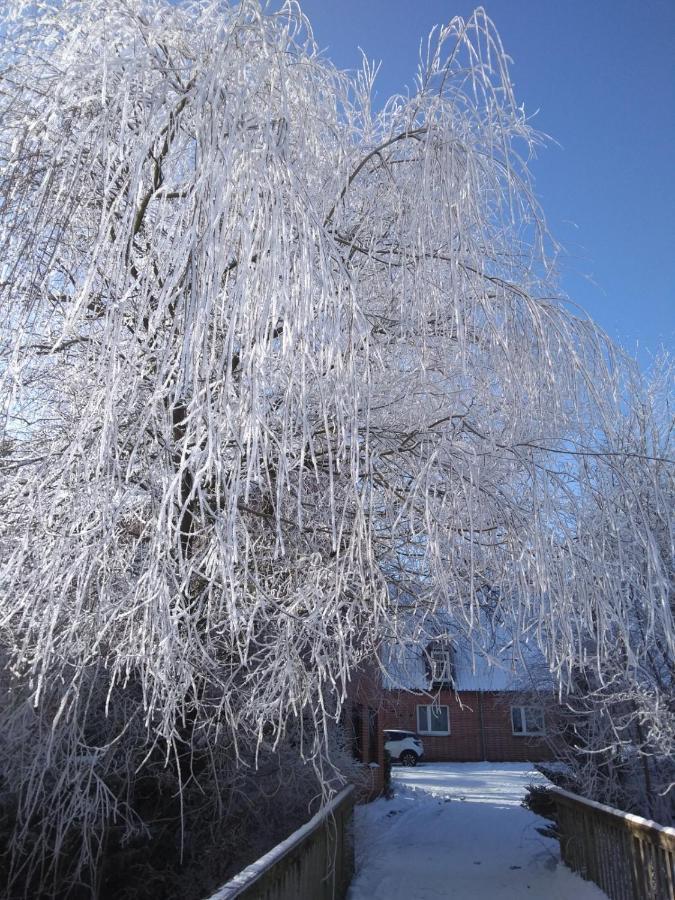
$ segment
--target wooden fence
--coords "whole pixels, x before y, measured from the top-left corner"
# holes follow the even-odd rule
[[[353,847],[352,826],[354,798],[354,786],[348,786],[308,822],[284,841],[241,872],[219,889],[209,900],[232,900],[237,897],[243,900],[343,900],[353,875]]]
[[[562,859],[572,869],[598,885],[611,900],[675,900],[675,829],[662,826],[650,821],[583,798],[559,788],[551,788],[556,803]]]

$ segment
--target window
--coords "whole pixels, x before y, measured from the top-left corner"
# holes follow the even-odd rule
[[[451,658],[449,650],[439,649],[435,649],[431,651],[431,672],[432,682],[437,683],[446,683],[451,681]]]
[[[419,705],[417,708],[417,729],[419,733],[426,734],[450,734],[449,710],[448,706],[424,705]]]
[[[513,735],[543,735],[545,731],[544,717],[543,708],[538,706],[515,706],[511,708],[512,726]]]

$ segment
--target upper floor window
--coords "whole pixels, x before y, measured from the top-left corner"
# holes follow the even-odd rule
[[[512,730],[514,735],[541,735],[545,734],[545,725],[543,708],[539,706],[511,706]]]
[[[431,679],[433,683],[447,683],[451,681],[452,674],[451,671],[451,654],[449,650],[445,649],[433,649],[430,654],[431,670]]]

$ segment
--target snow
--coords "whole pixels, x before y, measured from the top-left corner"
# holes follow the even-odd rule
[[[554,689],[554,682],[541,650],[530,632],[533,628],[522,626],[520,630],[497,621],[484,610],[477,614],[479,623],[472,633],[467,622],[439,611],[432,614],[411,609],[408,615],[401,617],[397,638],[385,645],[381,656],[383,667],[383,686],[389,690],[416,690],[429,691],[433,688],[427,656],[427,645],[432,644],[451,649],[454,687],[461,691],[521,691],[536,688],[549,691]]]
[[[541,689],[553,690],[553,682],[540,650],[535,646],[521,642],[517,647],[511,638],[504,637],[501,644],[495,642],[494,646],[483,646],[456,631],[452,638],[455,689],[462,691],[508,691],[531,690],[534,684]],[[433,688],[424,656],[424,648],[417,644],[399,644],[385,648],[383,663],[384,667],[383,683],[386,690],[400,689],[429,691]]]
[[[535,900],[606,900],[606,895],[597,886],[579,877],[560,862],[558,842],[544,837],[535,830],[546,821],[519,806],[528,784],[547,781],[528,764],[464,763],[428,763],[413,769],[395,769],[393,773],[394,799],[383,799],[355,809],[356,873],[347,900],[437,900],[448,897],[476,900],[521,900],[526,897]]]

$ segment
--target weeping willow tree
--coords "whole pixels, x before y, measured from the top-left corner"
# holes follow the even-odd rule
[[[326,720],[338,717],[349,673],[398,627],[386,582],[423,582],[425,602],[476,623],[480,593],[489,587],[514,622],[535,627],[562,679],[573,669],[584,630],[594,629],[601,658],[605,637],[631,628],[620,603],[621,566],[608,569],[596,591],[575,545],[575,513],[584,475],[578,461],[594,440],[594,427],[617,416],[616,353],[595,326],[556,299],[552,246],[532,190],[527,164],[540,140],[513,97],[505,53],[483,10],[432,32],[411,90],[376,109],[372,101],[373,67],[345,75],[316,50],[309,24],[293,2],[274,12],[254,2],[134,0],[9,0],[0,14],[0,397],[3,434],[0,459],[0,639],[5,672],[4,759],[17,814],[11,845],[12,873],[47,892],[84,880],[95,894],[112,828],[125,839],[150,827],[151,815],[131,787],[148,772],[173,771],[177,797],[218,771],[218,753],[272,745],[301,722],[299,753],[320,767],[326,755]],[[667,612],[656,604],[647,626],[655,630]],[[81,833],[88,837],[70,857],[63,849]]]

